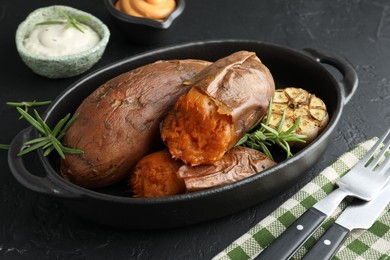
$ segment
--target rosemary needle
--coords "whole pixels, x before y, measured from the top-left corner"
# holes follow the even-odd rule
[[[83,33],[84,33],[83,28],[84,27],[85,29],[85,25],[79,21],[79,19],[83,19],[86,20],[90,18],[87,16],[72,16],[61,10],[59,12],[65,19],[65,21],[57,20],[51,21],[47,21],[41,22],[36,24],[37,26],[42,25],[64,24],[66,24],[66,28],[73,27],[77,30]]]
[[[34,106],[41,106],[50,104],[53,101],[38,101],[40,102],[33,100],[35,101],[27,102],[26,101],[20,102],[7,102],[6,104],[11,106],[20,107],[24,107],[24,111],[27,112],[28,112],[28,108]],[[23,117],[21,116],[19,119],[20,119]]]
[[[27,113],[28,112],[28,108],[34,106],[38,106],[47,105],[51,103],[51,101],[42,101],[38,102],[34,100],[35,101],[29,102],[24,102],[26,101],[20,102],[6,102],[7,105],[18,107],[24,107],[24,111]],[[7,150],[9,149],[10,145],[8,144],[0,144],[0,149]],[[21,119],[23,118],[21,115],[19,119]]]
[[[280,121],[276,129],[274,129],[269,126],[269,122],[271,117],[271,112],[272,100],[271,98],[269,105],[265,122],[264,123],[260,123],[260,127],[252,132],[246,133],[239,141],[236,146],[242,145],[248,147],[256,149],[262,152],[267,156],[273,160],[274,160],[272,155],[268,148],[269,146],[276,145],[280,147],[286,151],[286,157],[289,158],[293,155],[290,148],[289,142],[305,142],[306,136],[304,135],[297,134],[294,132],[300,123],[301,117],[297,119],[293,126],[290,127],[287,131],[283,132],[282,131],[285,120],[286,113],[285,110]]]
[[[0,144],[0,149],[7,150],[9,149],[9,145],[5,144]]]
[[[23,144],[27,147],[19,153],[18,152],[18,156],[26,154],[34,150],[42,148],[44,151],[43,155],[46,156],[50,154],[55,149],[60,156],[65,160],[65,153],[76,154],[81,154],[84,152],[81,150],[74,149],[64,146],[60,141],[66,132],[77,117],[77,113],[70,118],[70,114],[67,114],[64,118],[60,120],[52,130],[43,120],[34,108],[34,112],[35,118],[18,106],[17,109],[21,116],[40,132],[42,136],[28,141]]]

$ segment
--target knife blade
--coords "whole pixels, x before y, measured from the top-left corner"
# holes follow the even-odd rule
[[[364,202],[360,200],[354,201],[349,205],[337,219],[335,222],[318,241],[308,253],[302,258],[306,260],[315,259],[331,259],[336,253],[343,242],[351,230],[358,229],[369,229],[379,217],[390,201],[390,183],[388,183],[378,196],[378,197],[368,202]]]

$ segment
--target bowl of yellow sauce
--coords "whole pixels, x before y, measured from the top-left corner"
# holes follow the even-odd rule
[[[110,33],[106,25],[93,15],[71,7],[59,5],[55,5],[37,9],[28,15],[24,21],[18,26],[15,39],[18,52],[24,63],[34,72],[42,76],[50,78],[66,78],[78,75],[90,69],[93,65],[99,61],[104,52],[110,37]]]

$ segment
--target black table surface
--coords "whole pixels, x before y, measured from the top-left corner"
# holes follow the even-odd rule
[[[101,0],[38,0],[28,1],[0,0],[0,30],[1,34],[0,49],[1,68],[0,73],[0,108],[1,128],[0,143],[7,144],[21,130],[27,126],[25,121],[19,120],[15,108],[5,105],[9,101],[52,100],[67,87],[84,75],[66,79],[48,79],[34,74],[21,60],[16,50],[14,38],[17,26],[29,13],[37,8],[57,4],[67,5],[92,13],[103,21],[111,30],[111,38],[103,57],[92,70],[133,55],[156,48],[183,43],[215,39],[248,39],[274,43],[298,49],[309,47],[325,49],[348,60],[359,74],[359,85],[355,94],[345,108],[333,140],[326,151],[312,169],[305,174],[303,178],[284,192],[251,208],[223,218],[191,226],[165,230],[140,231],[115,229],[92,223],[79,217],[53,199],[29,191],[16,182],[9,170],[6,150],[0,150],[0,259],[210,259],[281,204],[337,157],[355,144],[370,137],[380,135],[390,124],[390,3],[385,0],[333,0],[293,1],[241,0],[187,0],[185,12],[176,23],[173,36],[161,43],[151,46],[137,46],[126,41],[112,22]]]

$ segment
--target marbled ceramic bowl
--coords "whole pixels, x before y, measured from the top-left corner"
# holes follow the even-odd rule
[[[67,6],[57,5],[40,8],[32,12],[18,27],[16,33],[16,46],[19,54],[25,64],[37,74],[50,78],[66,78],[78,75],[86,71],[99,61],[103,54],[110,37],[110,33],[106,25],[102,23],[99,19],[88,13]],[[80,22],[89,26],[100,36],[100,40],[97,45],[85,51],[74,54],[55,57],[35,54],[25,48],[24,42],[31,32],[37,25],[37,23],[62,19],[61,14],[62,11],[71,16],[77,16]]]

